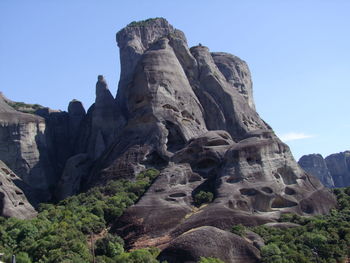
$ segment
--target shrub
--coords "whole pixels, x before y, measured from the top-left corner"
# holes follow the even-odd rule
[[[201,257],[199,262],[197,263],[225,263],[219,259],[210,257]]]
[[[205,203],[208,203],[212,201],[213,199],[213,193],[209,192],[201,191],[197,193],[194,197],[194,201],[197,206],[199,206]]]
[[[231,232],[237,235],[242,236],[244,235],[246,229],[245,228],[242,224],[236,224],[238,225],[234,225],[231,229]]]

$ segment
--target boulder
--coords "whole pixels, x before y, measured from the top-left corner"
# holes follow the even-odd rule
[[[260,253],[258,249],[244,239],[236,235],[219,229],[214,227],[205,226],[203,227],[195,228],[179,236],[170,242],[170,245],[162,251],[158,258],[161,261],[165,260],[169,263],[194,263],[199,261],[201,257],[210,257],[217,258],[225,262],[240,263],[255,263],[260,262]]]

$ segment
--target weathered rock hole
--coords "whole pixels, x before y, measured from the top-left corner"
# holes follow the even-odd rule
[[[260,158],[248,157],[247,156],[246,160],[250,166],[251,165],[258,163],[262,163],[261,162]]]
[[[273,174],[276,179],[280,179],[280,175],[277,173],[275,173]]]
[[[157,192],[163,192],[166,190],[163,188],[158,188],[154,190],[156,191],[155,192],[159,193]]]
[[[175,152],[179,150],[184,147],[186,142],[185,141],[180,130],[174,123],[168,121],[167,120],[165,125],[167,130],[168,130],[167,143],[167,147],[168,151],[173,152]]]
[[[176,107],[169,104],[166,104],[162,106],[164,109],[168,109],[172,110],[176,112],[180,112],[179,111]]]
[[[167,197],[167,198],[164,199],[167,201],[172,202],[176,202],[176,199]]]
[[[238,200],[236,203],[237,207],[242,210],[248,211],[250,210],[249,206],[247,202],[242,200]]]
[[[296,192],[294,189],[287,187],[286,186],[285,190],[284,190],[287,195],[294,195]]]
[[[274,192],[273,191],[270,187],[263,187],[261,190],[266,193],[270,194]]]
[[[6,174],[10,174],[9,170],[5,168],[1,168]]]
[[[18,205],[24,205],[24,203],[23,202],[19,202]]]
[[[231,183],[231,184],[240,182],[241,180],[241,178],[229,177],[226,181],[227,183]]]
[[[221,138],[222,136],[222,138],[227,140],[230,139],[229,135],[224,133],[220,133],[221,134],[219,134]]]
[[[186,110],[185,110],[181,112],[182,116],[189,119],[193,120],[193,118],[191,114]]]
[[[10,174],[11,177],[14,178],[17,176],[14,174]]]
[[[253,196],[257,194],[257,191],[254,189],[250,189],[244,188],[239,190],[242,195]]]
[[[182,192],[178,193],[170,194],[169,197],[177,198],[180,197],[184,197],[187,195],[184,193],[180,193]]]
[[[139,104],[143,102],[144,101],[143,97],[142,99],[139,99],[134,102],[137,104]]]
[[[307,205],[303,204],[301,205],[301,209],[304,213],[311,214],[315,211],[314,210],[313,206],[312,206],[308,204]]]
[[[194,166],[194,169],[201,170],[206,169],[213,168],[217,166],[217,162],[215,160],[211,159],[203,159]]]
[[[279,168],[277,171],[280,175],[281,176],[284,183],[284,184],[288,185],[295,184],[296,182],[297,177],[293,171],[290,167],[282,167],[284,168]]]
[[[216,146],[225,145],[229,145],[229,142],[225,141],[227,140],[221,139],[215,139],[217,140],[213,140],[207,143],[206,146]]]
[[[20,190],[15,190],[15,193],[18,195],[23,195],[23,192],[19,191]]]
[[[197,174],[191,174],[188,180],[189,182],[193,182],[200,181],[202,180],[201,176]]]
[[[284,198],[280,196],[277,196],[273,201],[271,207],[274,208],[280,208],[293,207],[298,205],[297,203],[290,200]]]
[[[158,168],[166,166],[168,163],[168,161],[167,161],[161,157],[157,151],[152,151],[154,152],[149,153],[141,163],[145,165],[147,165],[153,167],[158,167]]]

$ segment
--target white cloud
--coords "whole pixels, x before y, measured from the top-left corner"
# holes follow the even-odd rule
[[[313,135],[297,132],[288,132],[290,133],[283,134],[278,137],[284,142],[292,141],[297,140],[311,138],[316,137]]]

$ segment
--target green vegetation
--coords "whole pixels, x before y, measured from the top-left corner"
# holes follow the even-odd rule
[[[197,263],[225,263],[219,259],[208,257],[209,258],[201,257],[199,262]]]
[[[38,104],[29,104],[22,102],[15,102],[7,101],[7,104],[14,108],[15,110],[26,113],[33,113],[37,110],[44,107]]]
[[[161,17],[157,17],[155,18],[151,18],[144,20],[138,21],[134,21],[128,24],[127,27],[139,27],[146,26],[149,22],[159,19],[165,19]]]
[[[211,202],[213,199],[213,193],[204,191],[201,191],[197,193],[194,197],[194,203],[198,206],[202,205],[202,204]]]
[[[245,230],[245,227],[241,224],[236,224],[238,225],[234,225],[231,229],[231,232],[234,234],[241,236],[244,236],[246,228]]]
[[[91,244],[94,243],[96,259],[98,263],[121,262],[131,263],[136,262],[157,262],[155,259],[159,252],[152,250],[138,250],[128,253],[124,252],[122,238],[108,234],[109,225],[120,216],[124,210],[138,200],[158,175],[158,171],[153,168],[139,174],[134,182],[123,180],[113,181],[102,187],[96,187],[84,193],[65,199],[56,205],[50,204],[43,204],[37,217],[31,220],[21,220],[13,218],[7,219],[0,217],[0,251],[6,254],[5,262],[10,262],[11,255],[16,254],[18,263],[44,262],[49,263],[69,262],[80,263],[92,261]],[[95,237],[93,243],[90,237]]]
[[[303,217],[293,214],[286,214],[281,217],[280,222],[293,222],[301,226],[285,229],[279,229],[271,227],[260,226],[249,229],[262,236],[266,244],[261,250],[262,258],[262,262],[267,263],[309,263],[313,262],[328,263],[344,262],[350,255],[350,187],[343,189],[335,189],[334,192],[337,197],[339,208],[334,210],[328,215],[309,217]],[[235,227],[234,231],[242,232],[241,227]]]

